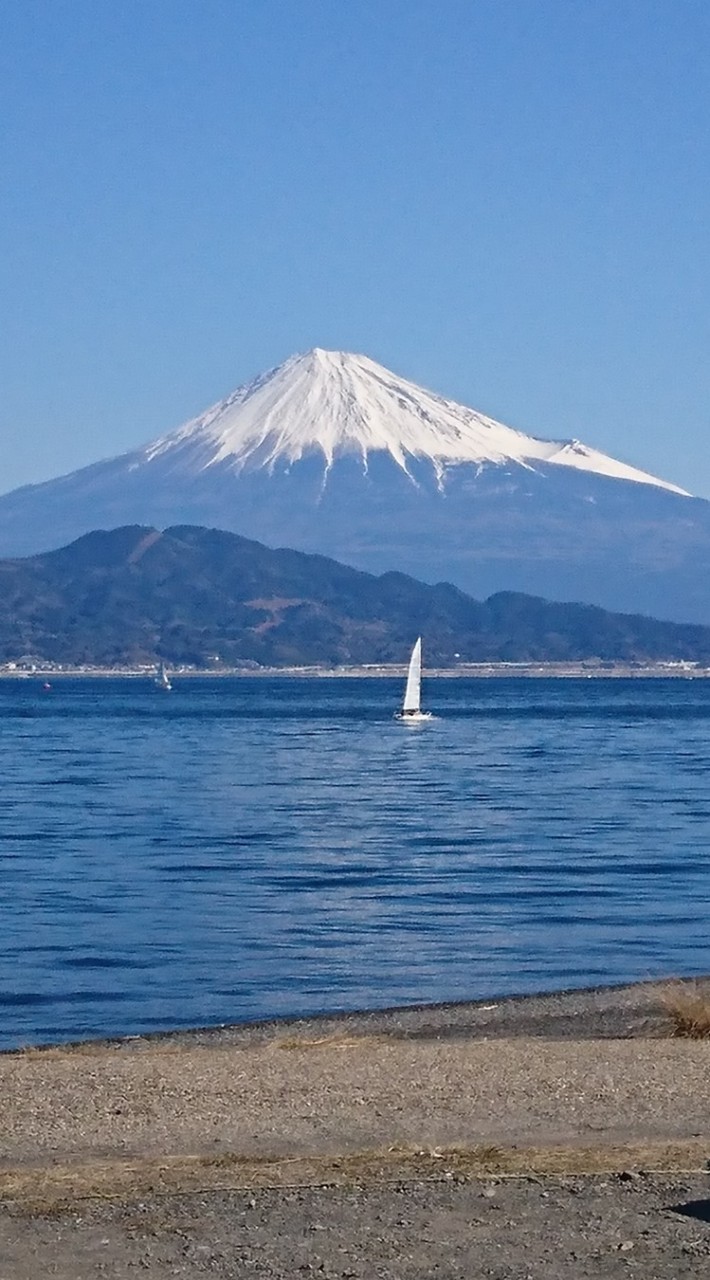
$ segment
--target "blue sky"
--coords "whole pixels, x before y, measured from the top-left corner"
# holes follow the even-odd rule
[[[710,165],[710,7],[705,0],[10,0],[0,0],[0,237],[4,335],[0,348],[0,492],[120,452],[170,429],[258,372],[314,345],[365,352],[398,372],[534,434],[580,439],[710,497]]]

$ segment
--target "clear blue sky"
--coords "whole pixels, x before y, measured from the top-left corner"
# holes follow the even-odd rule
[[[365,352],[405,375],[535,434],[576,437],[710,497],[710,4],[705,0],[103,0],[0,0],[0,290],[4,330],[0,348],[0,491],[121,452],[177,425],[258,372],[314,345]]]

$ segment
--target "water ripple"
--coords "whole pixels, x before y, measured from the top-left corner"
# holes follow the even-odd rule
[[[0,869],[0,1001],[6,1010],[0,1040],[5,1045],[316,1011],[468,997],[710,970],[710,805],[708,801],[710,680],[441,680],[428,683],[428,699],[438,717],[414,734],[392,719],[401,682],[371,679],[245,680],[177,680],[169,699],[136,680],[56,680],[50,693],[31,681],[0,681]]]

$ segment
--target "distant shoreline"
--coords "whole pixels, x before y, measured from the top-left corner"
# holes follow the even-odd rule
[[[482,663],[460,664],[452,668],[427,668],[424,675],[426,679],[575,678],[599,679],[640,678],[671,679],[704,679],[710,677],[710,668],[683,662],[658,663],[639,666],[620,663],[612,666],[590,663]],[[270,678],[314,679],[329,678],[403,678],[406,673],[406,663],[333,667],[319,666],[202,669],[169,667],[170,675],[178,680],[240,678],[249,679]],[[48,665],[33,669],[0,669],[0,680],[31,681],[70,678],[123,678],[150,681],[154,675],[154,667],[55,667]]]

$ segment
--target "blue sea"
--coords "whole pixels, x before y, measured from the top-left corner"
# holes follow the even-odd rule
[[[56,679],[48,691],[37,679],[0,681],[0,1045],[7,1046],[329,1011],[475,998],[710,971],[710,679],[428,679],[424,699],[437,718],[415,726],[394,720],[403,682],[386,678],[252,678],[176,679],[169,695],[138,679]]]

